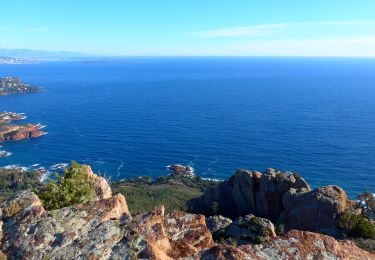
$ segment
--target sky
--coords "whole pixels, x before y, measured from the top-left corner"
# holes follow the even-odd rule
[[[348,56],[375,57],[375,0],[241,0],[76,0],[0,0],[0,48],[13,49],[23,48],[39,50],[63,50],[102,55],[127,56],[307,56]]]

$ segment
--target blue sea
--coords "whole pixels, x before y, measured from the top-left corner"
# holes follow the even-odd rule
[[[0,97],[0,111],[25,112],[28,118],[23,122],[44,123],[48,134],[40,138],[26,141],[3,143],[3,149],[13,153],[10,157],[0,159],[0,166],[15,164],[25,165],[40,164],[46,167],[58,163],[74,160],[91,165],[96,172],[117,179],[142,175],[158,176],[167,174],[166,165],[174,163],[192,165],[197,175],[208,178],[227,179],[238,168],[263,170],[269,167],[298,172],[314,187],[331,184],[337,184],[345,188],[352,197],[365,190],[375,191],[375,59],[316,58],[131,58],[82,61],[51,62],[25,65],[0,65],[0,76],[14,76],[22,78],[25,82],[46,88],[44,93]]]

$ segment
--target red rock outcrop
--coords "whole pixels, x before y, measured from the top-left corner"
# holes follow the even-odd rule
[[[151,211],[132,216],[129,211],[124,196],[120,194],[89,203],[75,205],[51,211],[45,210],[36,194],[29,190],[25,190],[0,203],[0,257],[7,257],[11,259],[153,259],[159,260],[180,259],[375,259],[375,255],[361,249],[349,241],[338,241],[328,236],[310,232],[293,230],[280,237],[275,237],[272,222],[258,218],[254,221],[255,216],[247,216],[245,221],[234,221],[239,228],[249,227],[247,231],[254,231],[253,224],[266,228],[270,236],[269,241],[259,245],[248,243],[236,246],[215,243],[206,225],[205,216],[192,214],[181,211],[174,211],[165,215],[163,206],[158,207]],[[325,201],[331,201],[325,198],[345,198],[337,188],[322,188],[318,197]],[[105,186],[100,179],[98,187]],[[249,234],[241,231],[245,236]],[[338,207],[345,206],[337,204]]]
[[[0,131],[0,142],[7,141],[15,141],[33,138],[37,138],[45,134],[42,130],[40,130],[39,126],[31,124],[26,124],[28,125],[5,125],[1,126]]]
[[[279,172],[272,169],[267,169],[263,174],[257,171],[239,170],[228,180],[218,184],[217,186],[209,187],[201,197],[197,199],[189,200],[188,205],[194,212],[209,215],[215,215],[219,214],[233,219],[242,216],[249,214],[253,214],[258,217],[264,217],[276,221],[284,209],[282,203],[282,196],[292,188],[302,190],[310,190],[310,187],[304,179],[290,172]]]
[[[185,257],[192,255],[205,249],[212,247],[214,243],[212,236],[206,225],[205,218],[203,215],[199,215],[191,214],[181,211],[174,211],[169,214],[166,217],[164,224],[173,249],[169,255],[174,258],[178,258]]]
[[[93,172],[90,166],[86,165],[83,165],[84,168],[89,177],[93,179],[95,186],[96,196],[96,200],[100,200],[109,198],[112,196],[112,192],[111,188],[106,179],[93,173]]]

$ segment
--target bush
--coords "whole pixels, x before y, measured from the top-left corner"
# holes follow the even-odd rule
[[[86,169],[81,165],[76,162],[72,162],[70,166],[64,169],[64,173],[60,176],[57,177],[57,181],[52,181],[48,183],[45,189],[39,193],[39,197],[42,201],[44,207],[48,210],[58,209],[64,207],[70,206],[75,204],[84,203],[90,202],[94,200],[95,196],[95,186],[92,180],[86,172]]]
[[[371,239],[375,239],[375,228],[373,224],[367,219],[362,215],[357,215],[352,212],[353,211],[347,210],[339,217],[339,226],[344,234],[349,237],[358,238]]]
[[[357,246],[367,251],[375,253],[375,239],[365,239],[359,238],[354,240]]]
[[[0,169],[0,199],[4,199],[9,196],[13,194],[26,189],[38,190],[44,186],[40,183],[41,173],[37,171],[31,171],[21,172],[14,169]]]

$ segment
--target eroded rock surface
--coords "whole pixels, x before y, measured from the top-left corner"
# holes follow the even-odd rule
[[[203,215],[187,213],[182,211],[174,211],[166,215],[163,206],[158,207],[151,211],[132,216],[129,211],[124,196],[120,194],[111,197],[106,182],[98,178],[98,187],[102,189],[96,201],[89,203],[81,204],[50,211],[44,209],[37,195],[30,190],[23,191],[0,203],[0,259],[77,259],[158,259],[162,260],[175,259],[312,259],[375,259],[375,255],[356,247],[351,241],[338,241],[331,237],[311,232],[293,230],[280,237],[276,237],[272,223],[268,220],[250,215],[239,218],[233,222],[223,217],[214,217],[209,219],[212,230],[219,230],[224,229],[235,239],[241,240],[245,238],[259,235],[259,230],[266,231],[267,235],[263,241],[269,241],[259,245],[246,241],[238,245],[216,244],[213,240]],[[300,206],[292,201],[300,196],[309,198],[314,194],[311,208],[322,207],[323,211],[332,200],[337,201],[341,198],[343,203],[346,198],[338,187],[330,186],[317,190],[294,194],[292,189],[285,197],[291,205]],[[338,211],[344,208],[346,204],[333,203]]]
[[[239,170],[228,180],[218,184],[217,186],[209,187],[206,192],[199,198],[188,201],[188,205],[194,212],[201,213],[208,215],[215,215],[219,214],[232,219],[249,214],[253,214],[260,217],[265,217],[275,221],[284,210],[282,202],[283,195],[291,189],[304,190],[310,190],[310,187],[304,179],[295,174],[288,172],[280,172],[273,169],[268,169],[263,173],[257,171]]]
[[[304,231],[293,230],[280,237],[276,237],[265,243],[259,245],[249,244],[240,246],[222,245],[223,244],[217,245],[196,255],[192,259],[212,260],[210,259],[229,260],[245,259],[248,260],[274,260],[307,259],[338,260],[343,259],[370,260],[375,259],[375,254],[366,251],[359,248],[350,241],[338,241],[331,237],[325,235]]]

